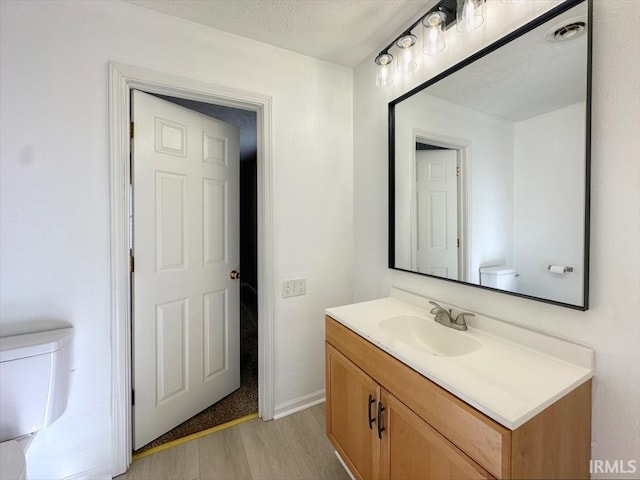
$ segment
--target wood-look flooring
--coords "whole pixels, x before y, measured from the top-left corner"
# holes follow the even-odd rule
[[[260,419],[255,419],[134,461],[127,473],[115,478],[119,480],[235,480],[260,480],[264,479],[285,480],[289,479],[330,480],[349,480],[349,476],[339,462],[331,445],[325,435],[325,414],[324,403],[278,420],[266,422]]]

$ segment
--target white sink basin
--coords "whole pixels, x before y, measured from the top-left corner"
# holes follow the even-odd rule
[[[394,340],[436,356],[458,356],[467,354],[479,349],[483,345],[475,339],[461,332],[437,323],[431,318],[414,315],[402,315],[382,320],[379,324],[382,330]]]

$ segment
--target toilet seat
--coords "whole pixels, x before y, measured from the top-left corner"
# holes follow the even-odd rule
[[[26,480],[26,466],[25,453],[18,443],[14,440],[10,440],[2,443],[0,443],[0,480]]]

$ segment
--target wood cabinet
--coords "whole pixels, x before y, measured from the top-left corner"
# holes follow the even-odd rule
[[[330,405],[327,409],[332,419],[327,424],[331,425],[330,437],[341,453],[342,458],[349,462],[351,472],[363,479],[378,477],[379,442],[377,438],[373,435],[376,409],[379,396],[379,388],[373,380],[345,357],[327,344],[327,364],[329,368],[328,380],[332,394],[328,403]]]
[[[590,381],[575,389],[516,430],[509,430],[475,409],[332,319],[326,318],[326,344],[327,434],[330,440],[355,477],[363,480],[416,479],[553,478],[589,478],[590,438]]]
[[[422,480],[426,478],[441,479],[482,479],[493,478],[488,473],[391,394],[382,389],[381,404],[385,407],[381,417],[385,430],[382,435],[381,448],[381,479],[411,479]]]

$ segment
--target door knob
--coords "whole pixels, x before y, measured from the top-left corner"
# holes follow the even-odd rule
[[[239,279],[240,277],[240,272],[236,271],[237,270],[233,270],[229,273],[229,277],[233,280]]]

